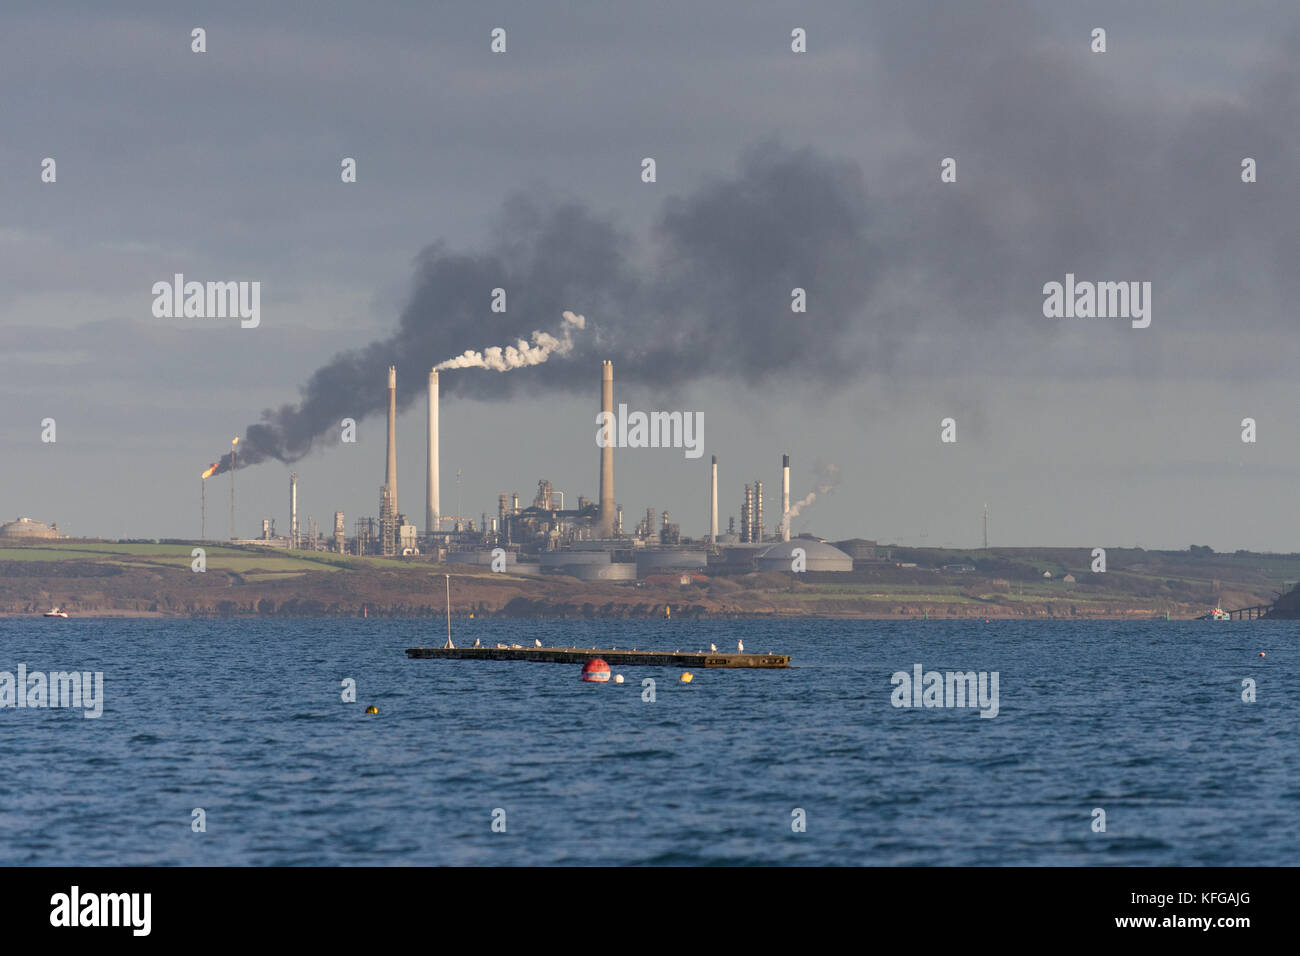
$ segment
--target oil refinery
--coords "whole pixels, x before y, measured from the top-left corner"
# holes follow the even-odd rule
[[[288,534],[276,535],[275,518],[263,518],[261,538],[231,539],[233,543],[296,550],[321,550],[420,561],[489,566],[519,575],[562,574],[588,581],[635,582],[658,574],[700,575],[710,570],[732,573],[758,569],[790,569],[796,548],[810,570],[852,571],[853,557],[807,534],[792,539],[790,495],[790,455],[781,455],[780,500],[772,534],[768,532],[763,480],[745,483],[738,502],[739,521],[729,517],[727,531],[720,532],[718,512],[719,466],[717,455],[710,456],[707,495],[708,530],[698,537],[685,536],[668,511],[648,507],[634,523],[627,521],[615,493],[614,440],[598,441],[597,498],[567,496],[542,477],[529,501],[516,492],[498,492],[496,514],[481,513],[479,519],[443,513],[440,500],[439,369],[428,372],[425,512],[422,530],[400,509],[397,482],[397,367],[387,367],[387,434],[383,482],[379,487],[378,516],[356,517],[349,536],[344,512],[334,511],[332,533],[323,536],[312,517],[300,524],[297,505],[298,473],[290,474]],[[603,360],[599,378],[600,420],[611,430],[615,410],[613,364]],[[217,467],[213,465],[203,473],[204,528],[206,534],[206,480]]]

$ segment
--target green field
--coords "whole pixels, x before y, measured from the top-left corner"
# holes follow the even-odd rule
[[[430,572],[434,566],[427,563],[385,557],[341,555],[330,552],[262,550],[214,545],[123,543],[44,542],[33,546],[0,544],[0,561],[44,562],[77,560],[131,567],[151,566],[189,569],[191,564],[193,547],[204,547],[207,570],[212,571],[286,573],[304,573],[312,571],[383,569]],[[457,566],[457,576],[474,573],[482,569]]]

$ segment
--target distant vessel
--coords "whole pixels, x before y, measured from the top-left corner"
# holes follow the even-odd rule
[[[56,606],[44,613],[43,617],[54,618],[68,618],[68,613],[60,608]]]
[[[1231,620],[1230,614],[1219,607],[1216,607],[1211,610],[1205,619],[1210,620]]]

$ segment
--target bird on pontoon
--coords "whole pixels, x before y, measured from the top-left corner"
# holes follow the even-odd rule
[[[539,639],[535,639],[535,646],[540,648],[542,645]]]
[[[480,646],[480,642],[479,638],[476,638],[473,647],[477,648]]]
[[[716,644],[712,643],[710,645],[710,651],[716,653],[717,649]]]
[[[738,640],[738,652],[744,652],[743,640]]]

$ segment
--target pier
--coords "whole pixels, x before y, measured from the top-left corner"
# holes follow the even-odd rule
[[[702,668],[784,669],[789,667],[790,655],[777,654],[662,651],[590,648],[502,647],[444,647],[432,648],[418,647],[405,650],[409,659],[483,660],[583,664],[593,658],[600,658],[611,666],[656,666]]]
[[[1263,617],[1272,610],[1273,604],[1255,606],[1228,611],[1230,619],[1239,620],[1255,620]]]
[[[1229,620],[1257,620],[1265,618],[1273,609],[1274,604],[1265,604],[1225,611]],[[1196,620],[1213,620],[1213,613],[1207,613],[1196,618]]]

